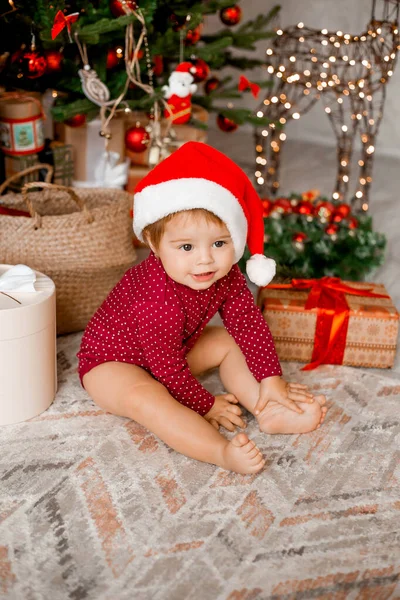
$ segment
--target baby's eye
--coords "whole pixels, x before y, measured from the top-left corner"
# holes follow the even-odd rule
[[[215,247],[220,248],[224,245],[226,244],[226,242],[221,240],[217,241],[214,244]]]
[[[185,244],[181,246],[180,249],[182,249],[186,252],[189,252],[192,248],[193,246],[190,244]]]

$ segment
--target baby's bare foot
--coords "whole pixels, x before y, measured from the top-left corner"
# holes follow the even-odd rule
[[[226,469],[242,474],[255,473],[263,468],[265,461],[260,451],[253,441],[249,440],[246,434],[242,433],[238,433],[231,441],[227,441],[222,453],[222,457],[221,466]]]
[[[257,418],[261,431],[271,434],[291,434],[306,433],[312,431],[317,428],[323,423],[327,410],[325,396],[320,395],[313,397],[315,401],[311,404],[305,403],[298,403],[303,412],[299,414],[274,401],[270,401]]]

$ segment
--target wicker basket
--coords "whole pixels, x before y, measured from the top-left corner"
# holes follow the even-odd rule
[[[136,254],[132,244],[132,232],[129,211],[131,202],[129,194],[121,190],[88,188],[79,190],[43,182],[26,183],[21,194],[10,193],[0,198],[0,203],[8,208],[29,211],[30,216],[16,216],[0,215],[0,262],[11,264],[23,263],[50,276],[56,284],[57,318],[57,333],[68,333],[82,330],[103,300],[135,260]],[[1,194],[12,178],[0,186]],[[49,170],[47,179],[51,178],[51,167],[46,166]],[[29,191],[41,187],[42,191]]]

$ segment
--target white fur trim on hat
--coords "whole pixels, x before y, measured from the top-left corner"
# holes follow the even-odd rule
[[[172,213],[190,209],[201,208],[208,210],[218,216],[226,225],[232,238],[235,251],[235,258],[236,262],[242,257],[246,243],[248,223],[242,208],[238,200],[229,190],[217,183],[203,178],[178,178],[145,187],[142,191],[134,194],[134,215],[133,228],[136,236],[143,241],[142,232],[145,227]]]
[[[250,280],[258,286],[265,286],[269,284],[276,274],[276,264],[274,260],[261,254],[254,254],[246,263],[246,272]]]

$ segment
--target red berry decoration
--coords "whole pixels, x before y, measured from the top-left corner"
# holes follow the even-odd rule
[[[263,211],[263,216],[264,218],[268,217],[271,211],[273,204],[271,200],[267,199],[262,199]]]
[[[295,205],[294,210],[295,213],[306,215],[313,215],[314,211],[314,208],[310,201],[299,201],[297,205]]]
[[[118,17],[123,16],[127,14],[131,14],[131,11],[136,10],[138,4],[133,0],[111,0],[109,6],[112,13],[114,17]]]
[[[339,228],[339,226],[335,224],[331,224],[325,228],[325,231],[327,234],[332,236],[332,235],[336,234]]]
[[[220,87],[220,80],[216,77],[212,77],[206,81],[204,87],[205,92],[207,95],[214,91]]]
[[[226,132],[231,132],[235,131],[238,127],[237,123],[221,114],[220,113],[217,117],[217,124],[221,131]]]
[[[57,50],[45,50],[46,68],[46,73],[49,74],[55,73],[61,70],[61,64],[63,59],[63,55]]]
[[[342,203],[338,205],[337,205],[335,209],[335,211],[343,216],[343,218],[347,218],[349,215],[351,211],[351,207],[347,204],[346,203]]]
[[[298,243],[302,243],[307,239],[307,235],[303,232],[298,232],[292,235],[292,241]]]
[[[84,114],[78,114],[74,116],[66,120],[65,119],[65,124],[69,125],[68,126],[76,128],[81,126],[85,124],[86,122],[86,115]]]
[[[184,41],[185,45],[194,45],[200,40],[201,34],[202,25],[200,24],[199,26],[192,30],[188,30]]]
[[[284,213],[288,213],[292,212],[292,206],[290,200],[286,198],[278,198],[274,203],[272,209],[274,211],[278,212],[282,214]]]
[[[348,220],[348,227],[351,229],[356,229],[358,226],[358,220],[354,217],[350,217]]]
[[[223,23],[228,26],[232,26],[236,25],[240,22],[242,15],[241,9],[237,4],[232,6],[221,9],[220,14],[220,18]]]
[[[32,49],[28,51],[24,51],[18,61],[19,68],[21,73],[25,76],[30,79],[34,79],[43,76],[46,71],[47,64],[45,56],[37,51],[36,49]]]
[[[144,127],[140,126],[133,126],[126,131],[125,138],[125,144],[127,149],[133,152],[140,153],[145,151],[150,140],[149,134]]]
[[[327,201],[322,201],[317,204],[315,208],[315,212],[322,220],[326,220],[330,219],[335,209],[335,207],[331,202]]]
[[[199,58],[192,61],[193,66],[194,70],[191,69],[190,72],[194,78],[194,82],[198,83],[204,81],[208,77],[210,70],[208,64],[204,60]]]

